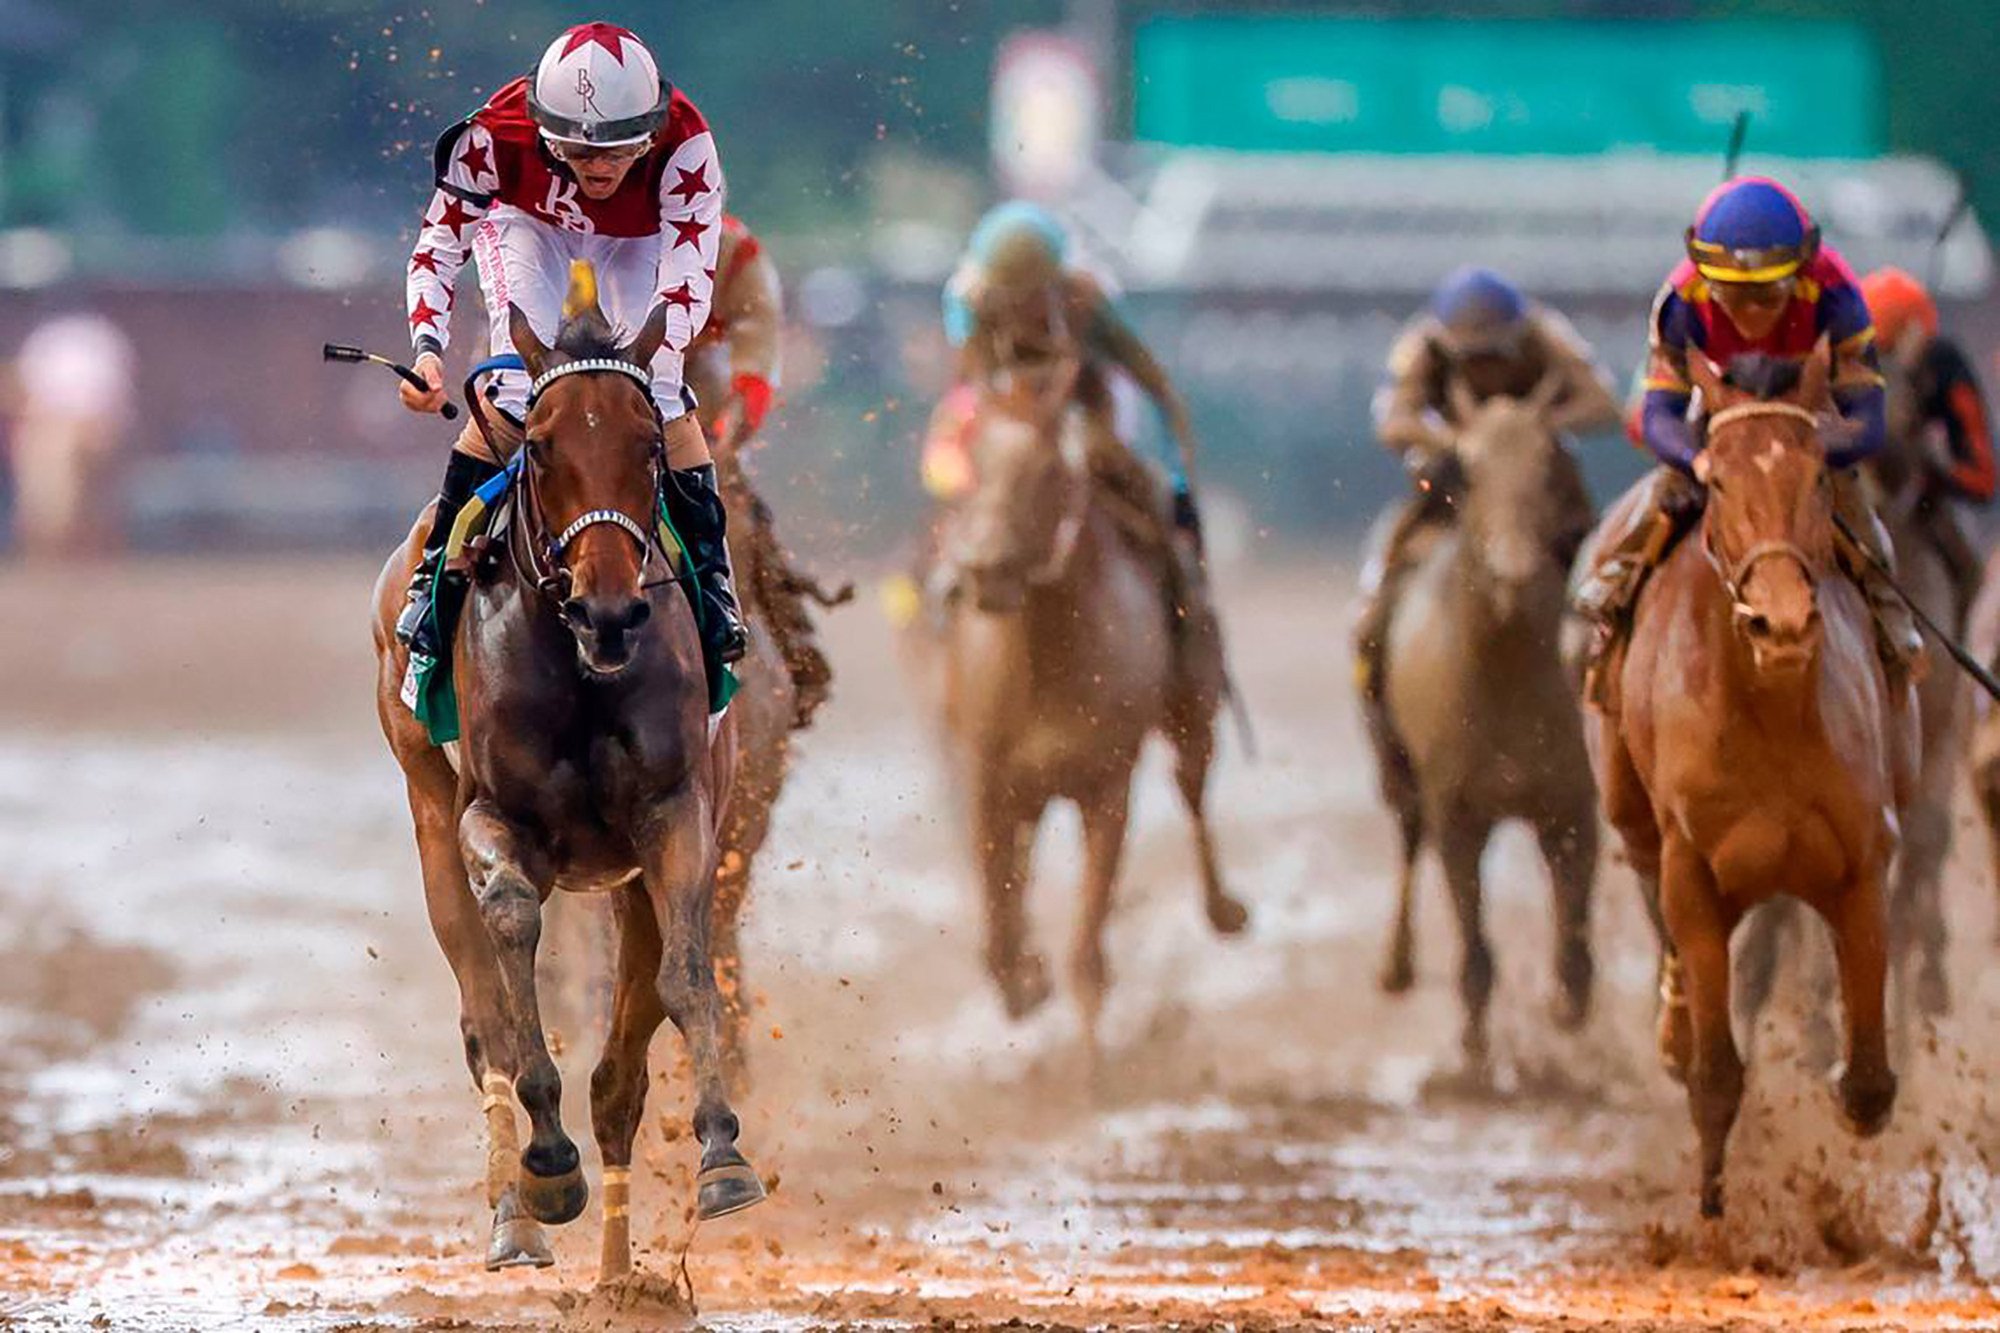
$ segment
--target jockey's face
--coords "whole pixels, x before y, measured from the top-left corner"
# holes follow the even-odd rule
[[[632,166],[642,158],[650,145],[650,139],[633,145],[611,148],[593,148],[550,140],[551,153],[568,166],[586,197],[595,200],[604,200],[616,193]]]
[[[1783,316],[1795,288],[1795,278],[1786,278],[1774,282],[1754,283],[1713,282],[1712,289],[1715,300],[1743,336],[1753,342],[1772,335]]]

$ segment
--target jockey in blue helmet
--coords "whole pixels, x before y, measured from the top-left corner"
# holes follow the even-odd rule
[[[1362,603],[1355,626],[1356,674],[1372,726],[1385,726],[1382,665],[1387,627],[1401,586],[1422,548],[1419,538],[1452,522],[1456,498],[1452,449],[1460,423],[1455,402],[1528,397],[1553,376],[1549,425],[1559,432],[1599,429],[1617,421],[1617,399],[1589,347],[1559,312],[1528,299],[1511,281],[1488,267],[1464,266],[1447,275],[1434,291],[1429,307],[1406,324],[1389,352],[1387,380],[1373,404],[1378,439],[1401,458],[1417,483],[1392,520],[1382,547],[1363,571]],[[1574,539],[1554,555],[1566,561],[1594,519],[1590,498],[1580,491],[1562,500],[1574,519]]]
[[[1843,562],[1874,608],[1880,652],[1893,681],[1906,680],[1922,646],[1907,606],[1879,570],[1893,561],[1887,534],[1870,510],[1854,470],[1886,441],[1885,396],[1872,317],[1857,280],[1838,252],[1822,243],[1819,227],[1790,189],[1766,177],[1745,177],[1728,181],[1707,196],[1685,236],[1686,256],[1668,276],[1653,304],[1648,367],[1635,435],[1663,464],[1640,483],[1642,500],[1618,506],[1575,598],[1577,607],[1600,624],[1598,661],[1620,635],[1646,578],[1698,512],[1703,499],[1700,425],[1694,418],[1689,358],[1699,354],[1720,367],[1748,352],[1802,361],[1824,340],[1830,349],[1833,403],[1845,425],[1826,440],[1836,510],[1864,549],[1843,552]]]

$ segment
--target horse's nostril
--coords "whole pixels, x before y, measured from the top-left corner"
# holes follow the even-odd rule
[[[649,621],[652,610],[650,603],[644,600],[640,600],[632,607],[628,620],[628,629],[636,630]]]
[[[563,602],[559,609],[559,614],[568,624],[578,627],[589,627],[590,619],[586,604],[581,599],[571,598]]]
[[[1747,622],[1748,632],[1754,636],[1765,637],[1771,633],[1772,625],[1768,615],[1757,613],[1750,616]]]

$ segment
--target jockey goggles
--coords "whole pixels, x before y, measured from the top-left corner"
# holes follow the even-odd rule
[[[1809,230],[1804,243],[1755,249],[1735,249],[1699,239],[1691,227],[1686,234],[1686,252],[1702,277],[1712,282],[1748,285],[1776,283],[1794,277],[1818,250],[1819,231],[1816,227]]]
[[[643,157],[652,146],[652,139],[650,135],[636,141],[617,145],[601,146],[553,137],[544,132],[543,139],[551,155],[567,165],[580,165],[601,162],[631,162]]]

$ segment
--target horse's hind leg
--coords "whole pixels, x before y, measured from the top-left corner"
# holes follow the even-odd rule
[[[549,1225],[566,1223],[581,1214],[589,1196],[576,1146],[563,1129],[560,1117],[561,1080],[545,1040],[535,979],[535,957],[541,933],[541,895],[529,867],[539,867],[528,840],[484,802],[474,802],[460,820],[461,846],[479,884],[478,902],[497,960],[508,1023],[519,1059],[514,1088],[531,1121],[531,1141],[521,1156],[520,1202],[530,1216]]]
[[[715,859],[711,812],[705,794],[691,788],[666,801],[652,816],[652,825],[662,833],[644,852],[646,885],[662,946],[656,983],[663,1010],[683,1036],[693,1069],[697,1095],[692,1124],[701,1152],[696,1208],[697,1219],[709,1220],[750,1207],[766,1198],[765,1187],[737,1146],[741,1123],[729,1105],[723,1073],[722,1003],[714,966],[711,936]]]
[[[975,796],[972,836],[986,907],[987,964],[1010,1018],[1022,1018],[1041,1006],[1052,992],[1046,961],[1028,946],[1025,905],[1026,873],[1037,823],[1024,818],[1014,804],[999,793],[982,789]]]
[[[465,863],[449,817],[456,804],[455,779],[439,754],[427,753],[417,761],[426,771],[409,773],[407,782],[431,928],[458,982],[461,1007],[460,1023],[468,1069],[482,1094],[487,1131],[486,1204],[495,1211],[485,1266],[491,1269],[521,1265],[548,1266],[554,1259],[540,1225],[520,1212],[518,1197],[519,1147],[513,1100],[514,1043],[504,1018],[499,972],[492,944],[467,881]]]
[[[1550,872],[1554,891],[1557,993],[1555,1014],[1557,1025],[1567,1032],[1580,1028],[1589,1015],[1594,979],[1594,965],[1590,941],[1590,920],[1597,851],[1597,828],[1594,813],[1587,808],[1571,819],[1546,819],[1536,826],[1539,845]]]
[[[606,1283],[630,1272],[630,1171],[633,1145],[641,1120],[647,1087],[647,1048],[664,1015],[658,984],[662,950],[658,927],[644,889],[635,886],[617,890],[613,898],[618,926],[617,969],[610,1024],[605,1047],[590,1080],[593,1128],[603,1164],[603,1226],[599,1280]]]
[[[1469,1072],[1479,1076],[1485,1072],[1488,1060],[1487,1014],[1494,981],[1494,962],[1485,931],[1480,861],[1490,833],[1490,824],[1464,812],[1456,812],[1439,819],[1438,844],[1459,925],[1462,949],[1460,986],[1465,1015],[1462,1044]]]
[[[1723,1209],[1723,1169],[1727,1140],[1739,1110],[1743,1088],[1743,1067],[1731,1027],[1729,939],[1736,921],[1717,894],[1711,874],[1694,851],[1676,840],[1668,844],[1661,907],[1684,976],[1692,1039],[1692,1055],[1687,1082],[1691,1114],[1700,1141],[1701,1161],[1700,1207],[1703,1217],[1719,1217]]]
[[[1214,753],[1213,712],[1190,719],[1178,727],[1175,739],[1177,786],[1193,827],[1203,888],[1205,912],[1214,931],[1225,935],[1238,934],[1248,925],[1249,913],[1245,905],[1227,891],[1219,867],[1211,826],[1205,809],[1206,787]]]
[[[1414,942],[1414,916],[1417,873],[1425,829],[1421,808],[1415,801],[1398,811],[1401,855],[1398,880],[1396,913],[1389,948],[1379,979],[1380,988],[1386,993],[1401,994],[1411,989],[1415,980]]]
[[[1129,778],[1107,784],[1107,789],[1082,804],[1085,861],[1072,966],[1093,1086],[1098,1082],[1101,1068],[1098,1026],[1108,985],[1108,969],[1102,939],[1113,905],[1115,887],[1125,843],[1129,816]]]
[[[1887,928],[1880,881],[1863,880],[1847,888],[1827,916],[1834,933],[1847,1031],[1846,1059],[1836,1077],[1840,1103],[1851,1128],[1859,1135],[1873,1136],[1885,1126],[1897,1095],[1897,1081],[1888,1061],[1885,1015]]]

